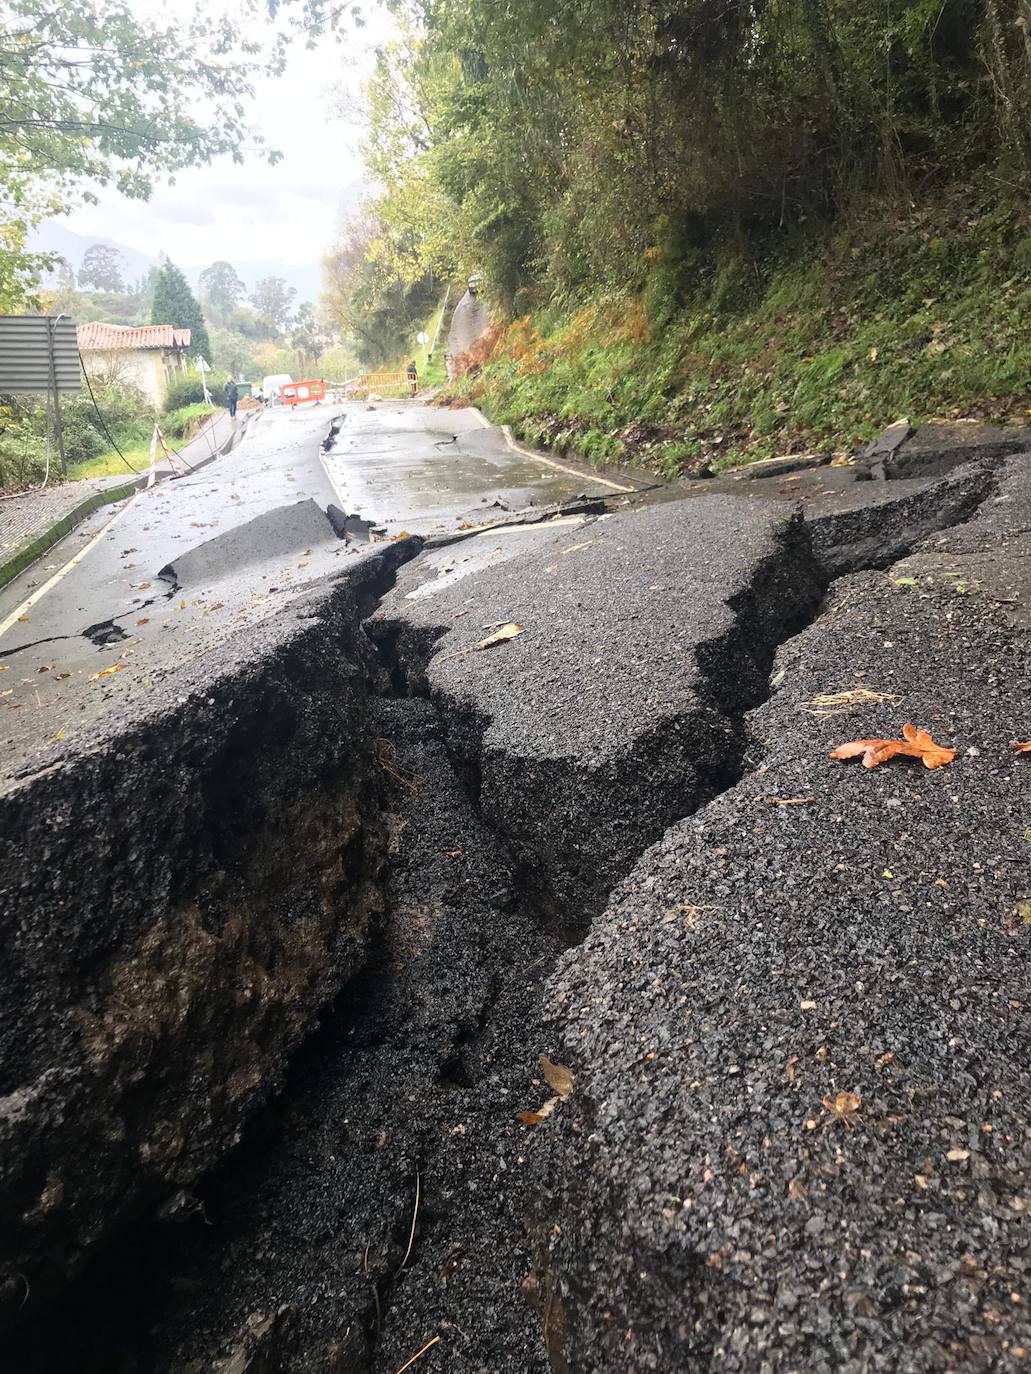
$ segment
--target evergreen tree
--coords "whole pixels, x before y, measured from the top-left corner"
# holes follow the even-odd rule
[[[184,274],[170,260],[166,260],[159,270],[155,280],[151,319],[153,324],[171,324],[177,328],[189,328],[191,332],[190,354],[202,354],[211,363],[210,343],[201,309],[189,286]]]

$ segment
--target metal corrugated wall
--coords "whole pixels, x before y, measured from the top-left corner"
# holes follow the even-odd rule
[[[77,394],[82,384],[75,323],[69,318],[27,316],[0,316],[0,394],[47,392],[52,390],[50,363],[49,329],[53,329],[55,371],[58,392],[62,394]]]

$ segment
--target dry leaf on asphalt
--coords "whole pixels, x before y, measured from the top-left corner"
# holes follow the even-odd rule
[[[862,1105],[862,1100],[859,1094],[848,1091],[842,1091],[837,1093],[832,1099],[828,1094],[823,1098],[822,1105],[834,1118],[848,1128],[862,1121],[859,1111]]]
[[[472,646],[472,651],[482,651],[512,639],[524,632],[524,626],[513,622],[509,622],[504,624],[493,634]]]
[[[97,673],[90,675],[90,681],[95,681],[121,671],[127,667],[127,664],[123,662],[116,662]]]
[[[531,1129],[535,1128],[550,1116],[561,1099],[557,1095],[545,1102],[538,1111],[520,1111],[516,1113],[517,1118],[526,1126]]]
[[[903,726],[903,739],[861,739],[844,744],[831,751],[829,758],[843,760],[862,754],[864,768],[871,769],[897,755],[920,758],[927,769],[935,769],[952,762],[956,755],[956,749],[938,745],[927,732],[908,723]]]
[[[561,1100],[567,1099],[574,1089],[575,1083],[575,1076],[569,1068],[559,1063],[551,1061],[547,1056],[542,1054],[539,1060],[544,1079]]]
[[[495,633],[472,645],[443,656],[439,661],[443,662],[473,652],[481,652],[513,639],[524,632],[525,626],[514,622],[502,623]]]
[[[1031,741],[1012,741],[1009,746],[1013,752],[1018,755],[1027,753],[1031,755]]]

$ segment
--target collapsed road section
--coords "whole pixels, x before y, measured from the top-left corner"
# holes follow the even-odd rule
[[[1024,737],[1028,671],[1017,572],[1026,539],[1027,458],[964,456],[898,496],[889,480],[803,521],[781,506],[729,495],[483,532],[425,553],[403,540],[298,601],[220,679],[207,680],[168,717],[119,722],[60,767],[9,788],[7,965],[17,973],[4,1036],[5,1290],[18,1370],[394,1371],[423,1349],[426,1368],[504,1371],[1007,1367],[1028,1346],[1017,1232],[1026,1189],[1028,1084],[1018,1038],[1027,995],[1022,880],[1029,775],[1007,742]],[[832,763],[827,749],[852,737],[895,734],[911,718],[961,753],[941,772]],[[161,828],[124,825],[132,812],[161,815]],[[94,1257],[57,1306],[46,1298]]]

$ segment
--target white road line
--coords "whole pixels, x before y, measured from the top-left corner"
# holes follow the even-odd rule
[[[55,586],[77,567],[100,541],[151,488],[149,486],[139,490],[103,527],[78,553],[62,567],[46,582],[10,613],[0,624],[0,636],[4,635]]]
[[[522,455],[555,469],[582,479],[608,487],[616,491],[627,493],[635,491],[634,487],[622,485],[593,474],[588,475],[581,471],[562,464],[520,444],[513,436],[510,426],[504,424],[500,429],[510,449]],[[483,427],[491,429],[496,428],[477,407],[467,407]]]

